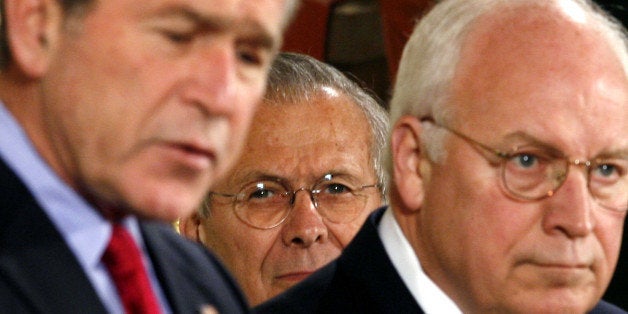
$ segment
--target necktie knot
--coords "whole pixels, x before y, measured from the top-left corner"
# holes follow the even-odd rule
[[[157,300],[152,290],[148,276],[142,260],[141,253],[131,235],[127,232],[125,228],[118,223],[114,223],[113,228],[112,237],[104,254],[102,259],[108,270],[114,282],[125,309],[125,313],[159,313],[160,311]]]

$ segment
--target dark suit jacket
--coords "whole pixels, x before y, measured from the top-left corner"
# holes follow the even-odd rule
[[[255,313],[424,313],[399,276],[387,255],[378,234],[377,227],[386,208],[380,208],[369,217],[352,242],[348,245],[339,258],[321,269],[299,284],[282,294],[255,308]],[[608,303],[601,301],[591,313],[626,313],[620,309]]]
[[[628,309],[628,221],[624,221],[623,238],[621,246],[621,249],[615,272],[607,290],[603,298],[606,300],[623,308]],[[628,15],[628,10],[626,14]]]
[[[73,254],[47,216],[15,174],[0,159],[0,313],[106,313],[106,310]],[[197,313],[202,305],[211,305],[221,313],[242,313],[248,311],[246,301],[230,276],[211,254],[201,246],[185,240],[174,232],[169,225],[155,222],[140,222],[140,228],[157,276],[171,309],[176,313]]]

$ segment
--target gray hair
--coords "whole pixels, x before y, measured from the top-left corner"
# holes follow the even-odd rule
[[[270,103],[296,103],[309,100],[313,96],[321,92],[322,88],[331,88],[344,95],[348,96],[361,110],[367,119],[371,130],[371,139],[370,148],[371,164],[374,169],[383,197],[387,189],[387,176],[382,160],[386,152],[389,124],[388,114],[375,94],[362,87],[332,66],[306,55],[293,53],[283,52],[277,58],[270,69],[269,78],[264,101]]]
[[[375,94],[357,84],[332,66],[306,55],[286,52],[282,52],[277,57],[270,68],[268,82],[262,106],[266,104],[292,104],[306,102],[321,93],[325,89],[330,88],[343,95],[348,96],[363,113],[369,124],[371,132],[370,146],[370,163],[377,178],[381,194],[384,200],[387,192],[388,176],[382,161],[386,151],[389,125],[389,119],[387,111],[383,107]],[[209,213],[210,201],[206,200],[200,211],[202,217],[207,217]]]
[[[532,5],[557,7],[557,1],[539,0],[444,0],[435,6],[429,14],[422,18],[415,28],[404,49],[400,63],[390,107],[391,121],[395,121],[403,115],[422,117],[430,116],[441,124],[453,118],[452,108],[448,102],[451,91],[451,86],[459,59],[463,43],[475,21],[487,13],[510,8]],[[624,71],[628,76],[628,60],[626,31],[620,23],[589,0],[563,0],[568,4],[582,9],[585,14],[591,28],[601,34],[615,52],[623,65]],[[446,131],[424,124],[425,130],[422,134],[422,140],[426,145],[427,154],[433,160],[438,161],[445,153],[442,146]],[[391,160],[386,160],[388,170],[392,167]]]

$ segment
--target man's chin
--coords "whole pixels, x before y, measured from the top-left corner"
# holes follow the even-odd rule
[[[540,297],[534,296],[527,300],[523,300],[512,306],[509,312],[518,313],[587,313],[595,306],[594,297],[588,294],[574,294],[570,292],[562,291],[551,291]]]

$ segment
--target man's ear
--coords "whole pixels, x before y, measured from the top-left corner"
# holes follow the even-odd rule
[[[9,62],[16,66],[23,74],[30,78],[37,78],[45,74],[58,41],[59,33],[62,29],[62,11],[58,0],[4,0],[6,37],[13,59]]]
[[[201,220],[199,213],[195,211],[194,213],[187,217],[179,219],[179,229],[180,233],[187,238],[196,242],[202,243],[202,240],[200,236]]]
[[[422,164],[425,153],[421,151],[421,140],[420,136],[422,131],[421,123],[417,117],[407,115],[399,118],[393,127],[391,135],[391,142],[392,164],[394,183],[397,190],[398,196],[406,209],[412,211],[419,210],[422,205],[424,196],[423,177],[422,170],[425,170]]]

